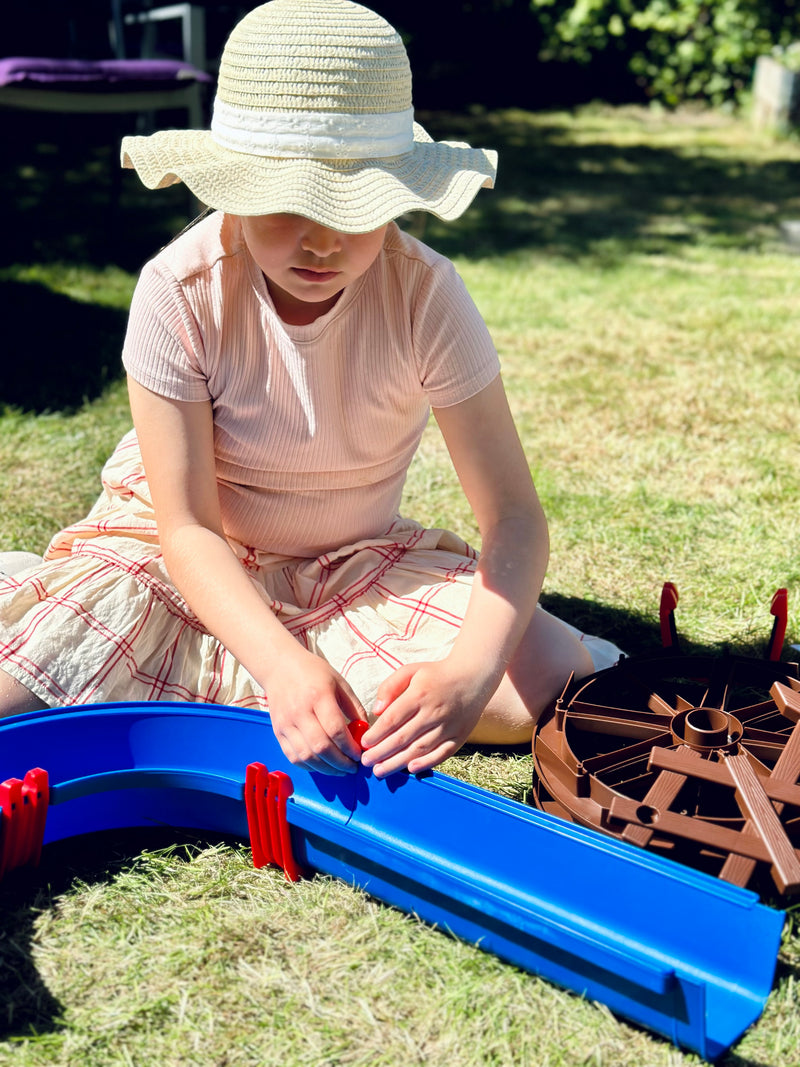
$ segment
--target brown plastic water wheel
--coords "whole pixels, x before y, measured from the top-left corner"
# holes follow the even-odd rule
[[[618,665],[568,685],[555,707],[539,721],[533,736],[534,794],[540,808],[716,875],[734,884],[785,894],[800,891],[800,685],[796,664],[729,656],[703,657],[666,654],[655,658],[622,660]]]

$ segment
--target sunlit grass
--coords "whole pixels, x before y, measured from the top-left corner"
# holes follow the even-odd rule
[[[796,299],[796,260],[788,254],[708,251],[685,258],[633,255],[608,270],[551,259],[533,252],[459,266],[493,332],[503,358],[504,375],[521,434],[550,521],[552,552],[546,591],[581,600],[616,608],[622,630],[628,613],[656,616],[661,583],[673,580],[683,595],[678,621],[685,636],[701,644],[749,643],[769,636],[771,594],[781,586],[797,589],[800,481],[797,459],[797,349],[800,327],[791,309]],[[442,522],[446,513],[457,514],[468,537],[475,528],[447,474],[442,445],[426,445],[409,488],[414,509]],[[792,624],[797,631],[798,604],[791,598]]]

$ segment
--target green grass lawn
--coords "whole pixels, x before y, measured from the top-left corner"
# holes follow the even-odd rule
[[[685,650],[762,654],[771,629],[771,594],[782,585],[790,590],[789,642],[800,641],[798,386],[800,257],[781,237],[780,223],[800,218],[800,143],[757,136],[745,120],[706,112],[669,113],[595,107],[573,114],[512,112],[424,116],[430,132],[500,148],[499,183],[457,224],[414,218],[409,225],[455,260],[499,344],[511,402],[550,523],[552,548],[543,601],[562,616],[640,654],[658,646],[658,601],[664,580],[679,588],[678,626]],[[139,1065],[519,1065],[523,1067],[681,1067],[701,1061],[577,998],[323,877],[289,886],[278,872],[252,870],[248,848],[236,842],[134,833],[50,846],[40,871],[10,876],[0,888],[0,982],[4,995],[0,1064]],[[18,162],[4,164],[0,182],[10,212],[0,256],[0,302],[8,339],[0,387],[0,547],[43,550],[55,529],[81,516],[96,495],[101,462],[130,423],[117,358],[137,266],[185,221],[186,201],[179,189],[143,196],[130,175],[115,193],[105,149],[89,153],[17,129]],[[774,989],[762,1018],[721,1062],[726,1067],[800,1066],[800,929],[790,908]],[[405,510],[427,524],[446,524],[473,541],[477,535],[435,429],[429,430],[409,478]],[[449,761],[444,770],[517,799],[530,797],[531,757],[468,753]],[[671,922],[668,900],[651,902],[657,921]]]

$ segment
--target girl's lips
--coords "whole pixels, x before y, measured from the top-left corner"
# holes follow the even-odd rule
[[[313,283],[320,283],[330,281],[338,277],[339,271],[319,271],[300,267],[296,267],[291,269],[300,279]]]

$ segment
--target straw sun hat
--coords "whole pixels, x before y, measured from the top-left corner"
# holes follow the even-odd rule
[[[155,190],[182,180],[204,204],[237,215],[296,213],[342,232],[368,232],[410,210],[425,210],[447,220],[459,217],[481,187],[493,187],[497,153],[454,142],[434,142],[413,119],[410,67],[398,33],[379,15],[349,0],[271,0],[248,13],[231,33],[222,56],[210,130],[167,130],[145,137],[124,137],[122,144],[122,165],[135,168],[144,184]]]

